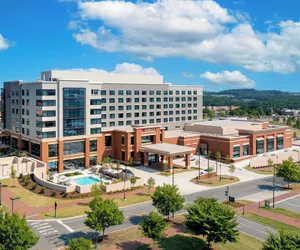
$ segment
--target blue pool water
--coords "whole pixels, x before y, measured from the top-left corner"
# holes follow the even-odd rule
[[[74,180],[76,184],[83,186],[92,184],[99,183],[100,181],[100,180],[93,177],[89,177],[91,176],[87,177],[78,178]]]

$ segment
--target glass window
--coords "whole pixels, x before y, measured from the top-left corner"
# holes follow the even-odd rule
[[[193,92],[194,95],[197,95],[197,91],[195,89]]]
[[[134,106],[135,110],[139,110],[139,105],[136,105]]]
[[[97,150],[97,140],[90,140],[90,152],[96,152]]]
[[[110,136],[105,136],[105,146],[107,147],[111,147],[112,145],[112,137]]]
[[[150,98],[149,100],[150,102],[154,102],[154,98]]]
[[[36,156],[40,157],[40,144],[31,142],[31,154]]]
[[[118,103],[123,103],[124,101],[124,99],[122,98],[118,98]]]
[[[58,155],[58,144],[49,144],[48,147],[48,156],[51,157],[57,157]]]
[[[106,98],[102,98],[101,103],[106,103]]]
[[[126,102],[131,103],[131,98],[126,98]]]
[[[124,145],[125,143],[125,137],[123,136],[121,136],[121,144]]]
[[[55,89],[37,89],[36,92],[36,96],[55,96],[56,92]]]
[[[156,98],[156,102],[161,102],[161,98]]]
[[[90,134],[101,134],[101,128],[91,128],[90,130]]]
[[[267,152],[270,152],[274,151],[274,138],[267,138]]]
[[[98,95],[99,94],[99,90],[95,89],[93,89],[92,91],[91,89],[91,94],[94,95]]]
[[[90,112],[91,115],[94,115],[101,114],[101,109],[91,109]]]
[[[187,92],[183,90],[182,93],[182,95],[185,95],[186,93]]]
[[[279,136],[276,138],[277,142],[277,150],[280,150],[284,148],[283,141],[283,136]]]
[[[109,117],[110,115],[110,119],[114,119],[115,118],[115,114],[110,114]]]
[[[106,122],[102,122],[101,126],[104,127],[106,127],[106,125],[107,127]]]
[[[75,170],[81,168],[83,168],[85,165],[85,158],[83,157],[81,158],[66,160],[63,161],[64,169],[65,170]]]
[[[120,111],[124,110],[124,106],[118,106],[118,110]]]
[[[122,90],[118,90],[118,95],[123,95],[124,93],[124,91]]]
[[[102,111],[106,111],[107,109],[107,107],[106,106],[102,106],[101,109]]]
[[[131,125],[131,121],[129,119],[127,122],[126,120],[126,125]]]
[[[115,90],[109,90],[109,95],[115,95]]]
[[[139,98],[134,98],[134,102],[138,103],[139,102]]]
[[[126,113],[126,117],[129,118],[133,117],[132,116],[132,114],[130,113]]]
[[[192,91],[189,91],[187,92],[189,96],[190,95],[192,94]]]
[[[240,156],[240,146],[234,146],[233,149],[233,158],[239,158]]]
[[[115,99],[113,98],[109,98],[109,103],[115,103]]]
[[[48,162],[48,168],[50,172],[57,172],[58,166],[58,162],[56,161],[52,161],[54,162]]]
[[[99,118],[95,118],[91,119],[91,124],[101,124],[101,119]]]
[[[134,93],[134,95],[139,95],[139,90],[135,90]]]
[[[56,101],[54,100],[36,100],[36,106],[56,106]]]
[[[90,105],[101,105],[101,99],[91,99],[90,101]]]
[[[264,139],[260,139],[262,140],[257,140],[256,143],[256,153],[259,154],[263,154],[264,152]]]
[[[176,90],[176,95],[180,95],[180,91]]]
[[[132,93],[132,91],[130,90],[126,90],[126,95],[131,95]]]
[[[139,123],[139,120],[135,120],[134,123],[136,125],[140,124]]]
[[[92,166],[97,164],[97,156],[90,156],[90,159],[89,164]]]
[[[161,91],[159,90],[157,90],[156,93],[156,95],[161,95]]]
[[[145,90],[143,90],[142,93],[142,95],[147,95],[147,91]]]
[[[243,156],[248,156],[249,154],[249,144],[245,145],[243,145]]]
[[[70,142],[66,143],[65,141],[63,151],[64,151],[64,155],[68,155],[81,154],[85,152],[85,143],[84,141],[81,141],[77,142]]]
[[[123,118],[124,116],[124,114],[123,113],[119,113],[118,116],[118,118]]]
[[[157,123],[161,123],[161,119],[159,118],[157,119],[156,120]]]
[[[142,102],[147,102],[147,98],[142,98]]]
[[[126,110],[131,110],[131,106],[129,104],[127,107],[126,105]]]
[[[154,95],[154,91],[152,90],[150,90],[149,93],[150,95]]]
[[[106,95],[106,90],[101,90],[101,95],[105,95],[104,96]]]
[[[155,123],[154,122],[154,119],[150,119],[149,122],[151,124]]]
[[[154,136],[152,135],[148,135],[146,136],[141,136],[141,141],[142,145],[144,143],[153,143],[154,141]]]
[[[115,106],[110,106],[109,109],[110,111],[114,111],[115,110]]]
[[[123,126],[124,124],[124,122],[122,121],[118,121],[118,126]]]
[[[134,145],[134,136],[131,136],[130,139],[130,145]]]

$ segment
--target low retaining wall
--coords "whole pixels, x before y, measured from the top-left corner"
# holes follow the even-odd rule
[[[41,178],[36,175],[34,175],[34,179],[39,185],[44,186],[49,189],[62,192],[67,192],[67,193],[75,191],[76,186],[74,185],[66,186],[58,184],[53,183],[48,181]]]
[[[117,182],[119,183],[110,184],[105,186],[105,192],[113,192],[120,191],[124,190],[124,182]],[[137,179],[135,186],[143,186],[144,184],[144,183],[143,179]],[[125,189],[131,189],[131,185],[132,186],[129,180],[128,180],[126,181],[125,182]]]

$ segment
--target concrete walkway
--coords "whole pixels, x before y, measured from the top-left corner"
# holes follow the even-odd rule
[[[245,212],[247,213],[251,213],[259,215],[263,217],[278,221],[292,226],[300,228],[300,220],[283,215],[269,211],[264,209],[260,209],[259,207],[259,203],[253,203],[246,206],[245,207]],[[300,190],[295,190],[297,191],[292,191],[281,195],[276,197],[275,198],[275,208],[276,206],[276,202],[280,201],[296,196],[300,194]],[[242,208],[238,208],[236,212],[242,213]],[[260,202],[261,206],[264,206],[264,200]]]

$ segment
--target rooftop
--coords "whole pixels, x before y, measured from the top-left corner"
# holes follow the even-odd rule
[[[184,154],[191,153],[194,149],[191,147],[177,145],[173,144],[163,143],[157,143],[159,144],[155,144],[143,146],[140,147],[141,152],[142,151],[147,152],[164,155],[165,156],[175,156],[179,154]]]

